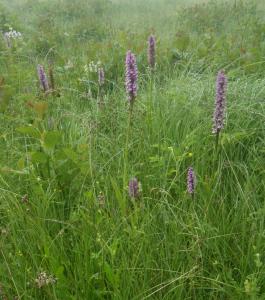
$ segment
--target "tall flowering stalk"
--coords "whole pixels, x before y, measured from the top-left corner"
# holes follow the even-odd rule
[[[132,105],[137,95],[137,88],[138,90],[137,84],[138,72],[137,68],[136,59],[135,55],[129,50],[126,55],[126,59],[125,63],[126,69],[126,78],[125,82],[126,86],[126,90],[128,97],[129,102],[132,107]]]
[[[125,85],[129,103],[130,106],[128,120],[128,126],[127,130],[126,137],[124,152],[124,176],[123,174],[124,185],[127,184],[128,154],[128,149],[131,127],[132,115],[133,109],[133,105],[137,95],[137,91],[138,87],[137,85],[138,73],[136,59],[135,55],[129,50],[126,55],[125,66],[126,70],[125,75]],[[136,178],[130,180],[129,185],[129,194],[133,197],[135,197],[137,193],[136,194],[138,183]]]
[[[226,105],[226,94],[227,82],[227,78],[223,70],[222,70],[218,72],[216,82],[216,92],[215,109],[213,119],[213,127],[212,131],[216,136],[216,140],[218,145],[218,140],[220,131],[224,128],[225,111]]]
[[[131,178],[129,181],[128,190],[129,196],[132,198],[137,198],[139,195],[139,183],[137,179],[138,178]]]
[[[148,42],[148,63],[152,71],[154,70],[155,66],[156,47],[156,43],[155,38],[152,34],[150,37],[149,35]]]
[[[98,71],[98,82],[100,87],[104,85],[105,81],[105,75],[104,70],[103,68],[99,68]]]
[[[54,74],[52,65],[50,65],[49,68],[49,75],[50,83],[52,91],[55,91],[55,85]]]
[[[60,94],[57,88],[56,87],[54,75],[54,69],[52,64],[50,61],[49,70],[48,68],[49,82],[49,88],[51,92],[51,94],[55,96],[60,97]]]
[[[187,174],[187,190],[189,194],[194,195],[196,184],[196,177],[194,171],[192,167],[189,167]]]
[[[43,66],[42,65],[38,65],[37,68],[38,75],[40,84],[44,92],[47,92],[49,90],[49,86],[46,74]]]

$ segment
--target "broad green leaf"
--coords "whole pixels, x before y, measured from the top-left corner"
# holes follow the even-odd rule
[[[20,158],[17,163],[17,165],[19,170],[23,170],[25,167],[25,159],[24,158]]]
[[[62,134],[60,132],[56,131],[50,131],[46,133],[44,139],[44,146],[49,149],[53,149],[56,145],[60,143],[62,139]]]
[[[32,126],[23,126],[25,127],[20,127],[16,129],[17,131],[21,133],[29,136],[32,137],[39,139],[41,138],[41,134],[38,129]]]
[[[31,155],[31,161],[34,163],[38,163],[43,164],[47,162],[48,158],[47,154],[46,154],[42,152],[32,152]]]
[[[71,148],[64,148],[63,150],[67,158],[73,161],[73,162],[78,163],[79,159],[79,157],[77,153]]]

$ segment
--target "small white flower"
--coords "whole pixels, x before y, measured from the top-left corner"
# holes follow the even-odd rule
[[[94,61],[91,61],[88,65],[89,72],[92,73],[98,73],[98,71],[101,65],[101,62],[99,61],[95,63]]]
[[[22,38],[22,34],[21,33],[16,31],[12,29],[9,31],[4,33],[4,36],[7,38],[17,39]]]
[[[52,275],[49,275],[45,272],[41,272],[37,275],[37,279],[36,277],[35,282],[38,288],[41,288],[48,285],[53,285],[57,282],[57,278]]]

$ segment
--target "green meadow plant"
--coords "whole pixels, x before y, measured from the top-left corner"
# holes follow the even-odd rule
[[[21,32],[23,40],[10,49],[2,38],[0,44],[0,293],[0,299],[262,299],[265,295],[264,195],[265,191],[264,152],[264,35],[264,4],[262,0],[223,1],[105,0],[78,0],[10,1],[2,0],[0,16],[0,30],[7,33],[10,26]],[[216,139],[217,155],[213,151],[213,134]]]

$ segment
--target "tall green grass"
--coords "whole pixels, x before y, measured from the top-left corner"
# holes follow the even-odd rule
[[[22,32],[24,39],[9,49],[0,41],[0,78],[4,78],[0,90],[0,299],[177,299],[265,299],[264,236],[265,232],[264,113],[265,84],[264,73],[264,13],[262,1],[216,1],[189,3],[182,1],[82,1],[3,1],[0,17],[0,28],[5,31],[11,26]],[[215,139],[211,133],[214,104],[216,71],[225,68],[229,82],[228,86],[226,124],[221,134],[219,149],[215,151]],[[128,136],[128,107],[124,87],[124,61],[127,48],[136,53],[139,71],[139,94],[135,103],[130,130]],[[37,62],[53,66],[57,91],[47,96],[40,92],[36,71]],[[97,73],[85,72],[85,65],[100,60],[105,69],[107,82],[104,87],[104,107],[98,107]],[[157,40],[157,69],[152,81],[147,67],[146,42],[149,33],[155,33]],[[186,172],[191,164],[196,172],[197,184],[194,200],[186,192]],[[127,183],[131,177],[137,177],[141,184],[141,196],[135,200],[128,198]],[[39,289],[41,271],[57,279]]]

